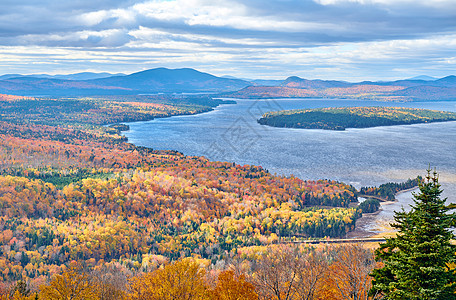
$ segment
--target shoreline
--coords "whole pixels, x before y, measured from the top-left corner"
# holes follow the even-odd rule
[[[417,186],[407,189],[396,192],[395,195],[396,196],[403,193],[407,192],[412,191],[419,188],[419,186]],[[398,201],[393,201],[396,202]]]
[[[388,200],[384,198],[377,196],[361,194],[362,195],[358,195],[358,197],[369,199],[376,199],[380,201],[382,203],[389,204],[398,202],[396,196],[400,195],[400,194],[412,191],[419,188],[420,187],[416,186],[414,187],[398,191],[395,194],[395,200]]]
[[[244,105],[239,109],[229,109],[228,112],[237,112],[244,113],[251,105],[250,101],[248,101],[252,99],[246,99],[230,98],[228,99],[239,100],[240,105]],[[315,180],[319,178],[327,178],[320,176],[321,177],[309,176],[312,175],[318,175],[323,172],[315,172],[319,174],[308,174],[310,175],[305,174],[297,173],[296,170],[292,170],[293,168],[289,166],[290,171],[295,171],[290,173],[291,174],[297,174],[296,176],[304,180]],[[274,167],[268,166],[264,166],[264,164],[257,161],[250,160],[250,165],[259,165],[263,166],[266,170],[270,170],[273,173],[283,174],[280,169],[281,165],[276,165],[279,167],[274,170]],[[237,160],[238,156],[229,154],[231,155],[225,155],[221,157],[217,157],[217,159],[211,159],[209,160],[225,161],[229,161],[238,163],[242,164]],[[384,179],[379,176],[366,176],[369,174],[359,174],[354,177],[366,178],[361,180],[363,185],[367,185],[372,182],[370,179],[379,177],[377,178]],[[361,219],[358,219],[357,226],[355,227],[362,227],[367,225],[369,230],[377,227],[375,223],[366,224],[362,223]],[[172,142],[168,142],[167,144],[164,143],[155,145],[161,149],[159,145],[168,146],[162,149],[176,149],[178,145],[174,147]],[[190,147],[186,148],[179,148],[180,152],[185,154],[183,155],[189,155],[184,153],[186,153]],[[346,178],[343,178],[338,179],[338,180],[349,183],[351,179],[347,180],[347,177],[351,176],[341,176]],[[377,215],[372,215],[374,216],[369,216],[369,218],[373,223]],[[196,154],[192,154],[191,156],[205,156],[204,152],[200,152],[200,155]],[[388,212],[394,209],[391,207],[389,208],[385,207],[383,208]],[[410,189],[405,190],[401,191],[395,194],[400,194],[404,193]],[[230,122],[229,124],[230,118],[227,122],[226,126],[229,130]],[[287,101],[292,99],[282,99],[279,101]],[[226,110],[219,106],[216,109]],[[203,124],[206,124],[212,120],[210,117],[209,120]],[[391,180],[386,180],[384,182],[394,180],[392,177]],[[290,176],[287,172],[284,176]],[[390,204],[389,202],[385,202],[386,205]],[[227,99],[224,97],[219,97],[222,99]],[[194,118],[198,118],[197,113]],[[225,117],[225,114],[221,114],[221,116]],[[192,122],[189,118],[189,120],[185,122]],[[136,144],[136,140],[135,142],[132,141],[133,144]],[[413,187],[412,190],[417,188]],[[197,153],[196,151],[191,153]],[[276,162],[273,159],[272,162]],[[379,184],[383,182],[377,182]],[[368,234],[374,234],[373,232]],[[249,159],[251,157],[246,157]],[[401,203],[401,200],[398,201]],[[363,233],[366,235],[366,232]],[[226,105],[222,105],[226,107]],[[289,169],[285,169],[286,171]],[[327,177],[331,177],[330,175]],[[395,202],[391,202],[391,204],[393,203]],[[153,145],[153,143],[150,144]],[[169,127],[173,124],[170,125]],[[380,172],[375,172],[378,173]]]
[[[366,213],[361,215],[363,216],[356,221],[355,229],[352,231],[347,233],[346,236],[348,238],[367,238],[375,236],[378,236],[389,231],[382,230],[382,226],[378,224],[376,218],[383,210],[383,206],[395,204],[399,202],[396,197],[396,201],[385,201],[381,202],[381,208],[377,211],[373,213]],[[413,191],[419,188],[416,186],[411,188],[399,191],[394,195],[396,196],[405,193]]]

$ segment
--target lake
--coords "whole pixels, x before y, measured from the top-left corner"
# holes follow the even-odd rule
[[[390,181],[402,181],[424,174],[429,165],[440,173],[444,196],[448,197],[449,201],[456,202],[456,122],[448,122],[367,128],[341,131],[277,128],[260,125],[256,121],[264,112],[288,109],[353,106],[388,106],[432,109],[456,112],[456,101],[434,102],[408,102],[404,103],[333,99],[271,99],[249,100],[234,99],[238,104],[221,105],[213,111],[196,115],[156,119],[151,121],[129,123],[130,129],[125,135],[131,143],[156,149],[176,150],[188,155],[203,155],[212,160],[235,162],[242,165],[247,164],[259,165],[278,175],[294,175],[303,179],[333,179],[351,184],[356,187],[377,185]],[[383,206],[385,212],[382,217],[392,217],[392,210],[410,202],[411,193],[401,196],[401,201],[390,208]]]

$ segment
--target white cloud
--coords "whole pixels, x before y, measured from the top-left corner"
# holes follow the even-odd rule
[[[202,47],[223,47],[221,46],[231,47],[234,45],[238,45],[247,47],[251,46],[266,47],[278,46],[280,44],[273,41],[254,38],[240,38],[238,39],[222,37],[218,37],[213,35],[209,35],[185,33],[169,33],[168,31],[161,29],[156,29],[140,26],[139,29],[130,31],[129,34],[137,40],[127,46],[143,47],[147,44],[164,42],[165,41],[182,41],[196,43]]]
[[[83,15],[78,16],[78,18],[84,25],[88,26],[92,26],[96,25],[100,23],[107,18],[109,14],[108,13],[108,12],[103,10],[101,11],[97,11],[81,14]]]
[[[324,5],[334,5],[348,3],[357,3],[363,5],[372,5],[379,4],[388,6],[403,5],[408,5],[434,7],[447,7],[450,5],[454,5],[454,0],[313,0],[317,3]]]
[[[319,23],[294,20],[281,20],[280,14],[264,16],[259,17],[251,14],[248,8],[241,3],[228,1],[179,0],[161,2],[155,1],[138,4],[133,6],[133,9],[137,15],[142,15],[149,18],[168,21],[181,21],[191,26],[201,25],[219,27],[228,27],[237,29],[260,30],[287,31],[295,32],[305,30],[317,30],[331,29],[335,30],[340,27],[333,24],[327,23]]]

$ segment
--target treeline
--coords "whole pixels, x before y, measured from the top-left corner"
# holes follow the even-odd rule
[[[112,96],[108,95],[104,96],[87,98],[87,99],[104,100],[118,102],[132,102],[151,103],[167,105],[170,105],[178,107],[196,106],[215,107],[222,104],[233,104],[237,103],[233,100],[223,100],[219,98],[214,98],[210,96],[206,95],[197,95],[175,94],[158,94],[156,95],[132,95]]]
[[[213,264],[206,260],[197,257],[181,259],[171,262],[164,260],[144,266],[144,271],[139,272],[130,270],[127,265],[116,263],[96,268],[85,267],[79,264],[73,263],[64,268],[60,274],[56,274],[45,281],[33,284],[25,281],[0,285],[0,300],[14,300],[91,299],[95,300],[110,299],[124,300],[209,299],[256,299],[285,299],[289,300],[306,299],[352,299],[354,293],[358,299],[369,299],[368,293],[371,286],[370,272],[379,265],[374,259],[372,252],[357,245],[344,245],[346,246],[312,248],[307,246],[296,247],[278,246],[241,249],[239,254],[232,256]]]
[[[367,199],[359,204],[358,208],[362,210],[360,211],[363,213],[373,213],[379,210],[380,206],[380,202],[378,199],[374,199],[370,198],[371,199]]]
[[[395,197],[398,192],[412,188],[417,187],[422,180],[422,176],[418,176],[414,179],[409,179],[405,182],[398,183],[392,182],[387,183],[383,184],[378,187],[362,187],[359,192],[360,196],[374,196],[379,197],[388,201],[394,201]]]
[[[404,125],[410,124],[434,122],[448,121],[452,121],[456,120],[456,113],[420,109],[385,107],[345,107],[341,108],[325,108],[301,110],[291,110],[265,113],[258,121],[259,124],[280,127],[315,129],[338,130],[344,130],[347,128],[365,128],[379,126]]]

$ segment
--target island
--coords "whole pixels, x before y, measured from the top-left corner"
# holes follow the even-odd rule
[[[265,113],[258,121],[259,124],[277,127],[335,130],[344,130],[347,128],[366,128],[380,126],[405,125],[410,124],[452,121],[456,121],[456,113],[423,109],[392,107],[338,107],[334,108],[324,108],[310,109],[288,110]]]

